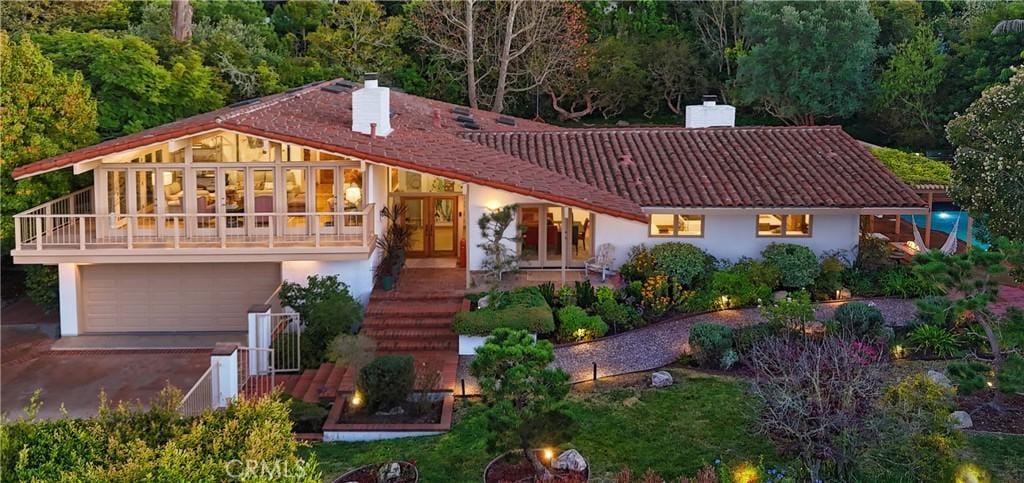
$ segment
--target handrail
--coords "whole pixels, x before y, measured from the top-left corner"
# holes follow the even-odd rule
[[[39,210],[47,210],[45,209],[61,202],[72,200],[77,196],[86,192],[91,192],[94,188],[90,186],[68,194],[62,197],[45,202],[42,204],[28,209],[13,216],[15,217],[32,216],[48,216],[46,215],[40,215],[33,212]]]
[[[194,416],[200,414],[205,410],[213,407],[213,373],[217,365],[214,361],[209,367],[180,401],[178,405],[178,411],[185,416]]]

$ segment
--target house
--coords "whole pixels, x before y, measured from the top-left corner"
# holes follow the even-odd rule
[[[567,128],[465,108],[388,89],[370,75],[363,84],[342,80],[319,82],[181,120],[20,167],[13,174],[20,179],[59,169],[93,173],[93,186],[16,215],[14,262],[59,265],[62,334],[245,330],[245,309],[270,299],[282,280],[301,281],[311,274],[337,274],[365,301],[371,292],[376,238],[384,228],[380,212],[386,205],[404,204],[414,234],[409,257],[436,258],[453,265],[464,256],[467,273],[479,269],[483,259],[476,222],[486,210],[515,203],[522,237],[517,247],[523,270],[580,269],[602,244],[613,244],[616,265],[624,261],[630,246],[675,241],[692,243],[723,259],[755,256],[770,242],[805,244],[817,252],[856,248],[861,215],[924,213],[924,202],[838,127],[733,127],[734,110],[709,99],[687,109],[687,127]]]

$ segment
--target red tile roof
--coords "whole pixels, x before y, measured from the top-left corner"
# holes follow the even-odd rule
[[[839,128],[750,128],[690,130],[654,128],[624,129],[567,129],[517,118],[512,126],[498,122],[499,115],[485,111],[469,110],[481,130],[469,130],[456,122],[452,104],[391,91],[392,134],[375,138],[351,131],[351,91],[331,92],[321,89],[337,81],[328,81],[205,113],[16,168],[13,174],[17,179],[110,154],[214,129],[226,129],[303,145],[384,164],[452,178],[629,219],[646,220],[640,206],[721,207],[771,206],[860,207],[920,206],[924,203]],[[758,173],[781,173],[785,175],[760,177]],[[618,161],[626,153],[632,162]],[[436,126],[435,114],[440,113],[440,126]]]
[[[837,126],[810,126],[806,127],[751,127],[688,129],[684,128],[627,128],[569,129],[559,131],[463,133],[463,137],[629,199],[644,207],[715,208],[795,207],[808,208],[921,207],[925,203],[912,189],[897,178],[854,139]]]

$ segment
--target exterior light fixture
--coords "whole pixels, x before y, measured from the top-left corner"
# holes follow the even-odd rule
[[[759,474],[758,471],[752,464],[745,462],[737,466],[733,471],[733,481],[740,483],[757,483]]]
[[[550,461],[553,459],[554,455],[554,451],[550,448],[545,448],[543,451],[543,456],[545,460]]]
[[[992,381],[987,381],[986,383],[989,388],[994,387],[994,385]]]
[[[362,403],[362,399],[361,395],[357,392],[355,392],[352,397],[351,400],[351,404],[353,407],[357,407],[361,405]]]
[[[501,206],[500,202],[497,200],[490,200],[486,203],[485,207],[489,210],[494,211],[498,210]]]
[[[893,358],[898,359],[902,359],[906,357],[907,350],[901,345],[895,345],[892,349],[892,354]]]
[[[919,246],[916,242],[911,240],[906,242],[906,246],[910,249],[916,252],[921,250]]]

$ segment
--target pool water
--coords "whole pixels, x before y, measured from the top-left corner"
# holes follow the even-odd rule
[[[958,215],[960,220],[956,234],[961,243],[966,243],[967,235],[967,212],[961,211],[934,211],[931,213],[932,223],[932,229],[948,233],[956,222]],[[926,223],[926,215],[903,215],[902,218],[909,223],[913,220],[917,225],[923,236]],[[975,232],[974,236],[973,245],[978,248],[987,249],[989,244],[978,241]]]

